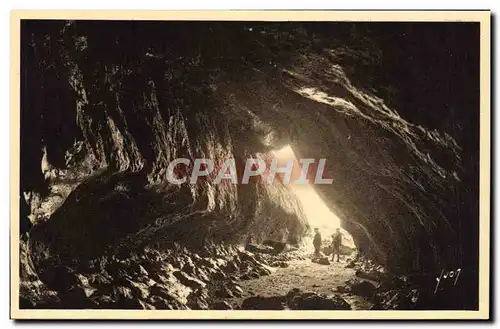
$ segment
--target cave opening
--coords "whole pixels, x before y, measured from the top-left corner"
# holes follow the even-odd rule
[[[342,244],[345,253],[349,255],[356,249],[353,238],[350,233],[341,227],[341,219],[327,205],[316,191],[311,183],[303,184],[294,183],[292,179],[288,186],[293,193],[298,199],[310,229],[303,240],[305,250],[312,253],[314,249],[312,241],[316,227],[325,241],[330,241],[333,234],[336,232],[337,228],[341,231],[343,239]],[[295,153],[290,145],[287,145],[272,152],[280,165],[284,164],[288,161],[292,161],[294,164],[292,171],[292,177],[296,178],[300,176],[301,167]]]

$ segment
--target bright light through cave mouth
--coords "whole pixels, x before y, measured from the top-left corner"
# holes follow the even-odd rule
[[[351,235],[346,231],[340,227],[340,218],[332,212],[317,193],[311,184],[293,184],[293,180],[290,181],[292,182],[288,185],[292,191],[298,198],[311,229],[318,228],[323,237],[324,238],[328,238],[335,232],[337,228],[340,228],[343,235],[343,245],[351,248],[355,248],[355,246]],[[293,160],[294,165],[292,176],[299,175],[300,171],[299,163],[290,145],[285,145],[287,146],[272,152],[280,165],[284,165],[286,161]]]

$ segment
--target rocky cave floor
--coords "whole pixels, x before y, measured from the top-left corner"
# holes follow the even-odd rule
[[[117,255],[78,265],[53,264],[49,266],[34,266],[28,245],[23,242],[21,250],[20,308],[59,309],[206,309],[317,310],[411,309],[418,299],[418,290],[412,288],[404,277],[388,275],[383,268],[362,257],[352,257],[344,255],[340,262],[331,262],[327,255],[313,256],[300,249],[277,253],[272,247],[254,247],[252,252],[234,246],[210,244],[194,253],[178,245],[162,252],[147,246],[142,253],[121,257]]]
[[[340,307],[348,309],[341,299],[336,300],[331,298],[333,294],[339,296],[348,303],[351,309],[369,309],[374,305],[365,297],[356,295],[349,292],[339,293],[350,280],[355,280],[355,270],[351,268],[346,268],[346,261],[332,262],[328,265],[312,262],[309,256],[305,259],[301,257],[284,263],[285,268],[279,267],[273,269],[271,274],[238,282],[243,292],[240,296],[235,296],[227,301],[231,307],[236,308],[243,306],[243,308],[267,308],[280,309],[291,308],[287,301],[290,297],[303,292],[302,296],[317,299],[311,302],[311,308],[319,301],[331,303],[332,308]],[[372,289],[374,282],[369,281],[368,289]],[[288,296],[288,298],[280,297],[278,296]]]

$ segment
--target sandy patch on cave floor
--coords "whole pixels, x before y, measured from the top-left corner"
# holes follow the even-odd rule
[[[339,263],[333,262],[329,265],[323,265],[312,262],[309,258],[305,260],[290,260],[288,268],[277,268],[269,275],[249,280],[242,280],[238,282],[244,293],[241,298],[233,298],[227,301],[234,306],[240,305],[245,298],[258,295],[266,297],[284,295],[293,288],[298,288],[305,292],[310,291],[323,294],[330,295],[337,293],[337,287],[345,285],[345,282],[355,276],[355,271],[349,268],[345,268],[346,263],[343,259]],[[350,294],[340,294],[351,306],[354,309],[361,310],[370,308],[373,304],[361,297]]]

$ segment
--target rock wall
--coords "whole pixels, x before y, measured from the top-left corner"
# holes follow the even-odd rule
[[[140,245],[174,239],[196,246],[209,241],[244,242],[249,234],[261,240],[270,239],[298,242],[308,228],[299,203],[287,187],[279,183],[272,186],[256,181],[248,185],[216,184],[208,179],[192,185],[175,186],[166,182],[166,169],[171,160],[178,158],[209,158],[219,162],[232,157],[242,161],[248,157],[260,157],[265,150],[259,144],[258,135],[254,141],[232,134],[230,116],[209,85],[200,79],[201,68],[194,64],[191,70],[173,66],[167,61],[147,52],[134,60],[132,51],[106,58],[107,52],[100,52],[102,39],[78,34],[77,23],[60,24],[59,29],[48,29],[25,34],[23,54],[28,57],[25,63],[27,77],[23,80],[28,96],[23,111],[23,131],[33,139],[22,144],[23,162],[22,191],[28,196],[35,219],[40,222],[31,233],[33,243],[43,249],[48,245],[52,251],[68,262],[95,257],[120,248],[131,250]],[[41,161],[27,161],[40,156]],[[234,145],[244,142],[246,147]],[[178,70],[187,70],[181,76]],[[32,98],[41,101],[31,103]],[[69,111],[72,115],[61,115]],[[35,120],[39,114],[42,120]]]

